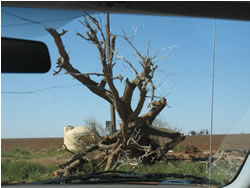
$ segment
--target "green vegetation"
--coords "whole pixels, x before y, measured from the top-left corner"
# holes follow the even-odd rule
[[[45,166],[40,164],[28,162],[26,161],[18,161],[2,160],[1,168],[2,172],[1,176],[2,182],[2,184],[13,182],[11,183],[18,183],[35,181],[42,180],[50,178],[53,171],[57,169],[58,168],[54,165],[49,165]]]
[[[53,147],[51,148],[50,148],[47,150],[41,152],[41,151],[34,152],[33,155],[34,158],[49,158],[53,157],[62,156],[66,158],[72,155],[65,150],[59,149],[57,147]]]
[[[5,157],[19,159],[30,159],[31,155],[30,152],[23,149],[16,148],[16,149],[8,151],[5,151],[1,152],[1,157]]]
[[[134,168],[129,165],[123,165],[115,170],[132,172],[145,174],[148,173],[171,173],[178,174],[191,175],[201,177],[208,178],[208,169],[206,164],[205,163],[195,162],[173,161],[171,162],[159,162],[153,165],[141,165],[137,166]],[[88,163],[84,164],[82,168],[84,170],[79,173],[80,174],[92,173],[104,171],[104,168],[101,168],[96,166],[98,163],[95,161],[91,161]],[[221,184],[225,184],[225,179],[230,180],[230,177],[226,177],[224,173],[217,170],[213,170],[212,173],[212,180]]]
[[[54,147],[53,148],[45,149],[44,150],[32,149],[28,151],[23,149],[16,149],[2,152],[2,163],[1,167],[2,171],[2,184],[9,183],[18,183],[35,181],[47,179],[52,178],[52,172],[58,169],[55,163],[58,159],[63,159],[67,160],[71,156],[68,152],[58,148]],[[195,162],[173,161],[169,161],[167,162],[159,162],[153,165],[141,165],[134,167],[134,168],[128,165],[119,166],[121,167],[116,170],[128,171],[132,171],[138,173],[176,173],[188,175],[191,175],[208,178],[208,171],[206,163]],[[233,177],[225,174],[225,170],[221,170],[216,167],[213,167],[212,172],[212,179],[217,182],[224,184],[228,182]],[[94,160],[82,165],[82,170],[80,170],[80,174],[100,172],[105,169],[98,167],[99,162]],[[174,151],[183,151],[185,146],[179,145],[174,148]],[[47,163],[45,165],[44,161],[52,161]],[[222,164],[219,166],[227,166],[227,164]],[[238,170],[229,168],[234,172]]]
[[[218,161],[212,168],[213,179],[216,181],[222,181],[222,183],[226,184],[228,183],[234,178],[238,171],[242,163],[240,161],[234,160],[230,161],[224,160],[220,160],[222,161]]]
[[[174,153],[175,152],[180,152],[185,150],[185,146],[180,144],[176,146],[173,148]]]
[[[31,149],[28,151],[24,149],[20,149],[18,148],[11,150],[7,151],[3,151],[1,154],[1,157],[15,159],[17,160],[22,159],[34,159],[45,158],[58,157],[58,156],[67,158],[68,157],[72,155],[67,152],[67,151],[60,149],[58,149],[57,147],[53,147],[46,150],[43,150]]]
[[[178,174],[191,175],[201,177],[208,178],[208,172],[207,165],[203,163],[197,162],[193,162],[175,161],[171,161],[173,162],[164,163],[160,162],[153,165],[142,165],[137,168],[133,169],[131,166],[125,165],[119,168],[118,170],[127,171],[132,171],[138,173],[173,173]],[[216,170],[212,170],[212,175],[211,179],[216,182],[220,183],[222,185],[226,183],[225,180],[230,180],[230,177],[226,176],[225,176],[224,172],[223,172]]]
[[[2,174],[1,173],[2,180],[1,184],[12,183],[18,183],[36,181],[45,179],[52,178],[52,172],[58,168],[55,162],[59,159],[63,159],[67,160],[71,154],[64,150],[60,149],[55,147],[40,150],[38,149],[31,149],[27,150],[18,148],[6,151],[1,151],[2,162],[1,166]]]
[[[179,161],[180,162],[175,161],[177,162],[172,162],[164,163],[160,162],[153,165],[142,165],[135,169],[133,169],[129,166],[123,166],[118,170],[133,171],[137,173],[176,173],[185,174],[203,177],[207,177],[206,170],[206,165],[199,162],[194,162],[190,163]]]
[[[2,184],[9,183],[18,183],[36,181],[52,178],[52,172],[59,168],[54,165],[42,165],[37,163],[33,163],[25,161],[17,161],[3,160],[1,168],[2,172],[1,179],[2,177]],[[199,162],[188,163],[179,161],[180,162],[172,162],[164,163],[160,162],[156,164],[152,165],[140,165],[139,167],[133,168],[129,165],[125,165],[116,170],[128,171],[132,171],[138,173],[178,173],[187,175],[191,175],[208,178],[206,166],[207,165]],[[99,167],[95,169],[96,161],[91,161],[91,162],[83,165],[84,172],[83,170],[80,174],[98,172],[105,170]],[[223,184],[223,179],[225,179],[225,174],[218,172],[220,171],[213,172],[213,180]]]

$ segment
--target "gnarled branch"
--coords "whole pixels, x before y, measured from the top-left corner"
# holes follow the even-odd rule
[[[98,83],[83,75],[76,69],[70,64],[69,57],[64,47],[63,43],[61,39],[61,36],[55,29],[51,28],[46,28],[46,29],[51,35],[54,39],[60,55],[60,61],[57,62],[59,70],[65,69],[68,72],[76,79],[82,83],[84,85],[90,90],[97,95],[101,97],[107,101],[112,104],[112,94],[107,90],[98,88]]]
[[[147,113],[141,116],[141,118],[142,118],[146,121],[148,125],[152,124],[153,121],[156,117],[162,110],[167,104],[167,100],[165,98],[161,98],[163,99],[156,101],[152,103],[152,107],[150,111]]]

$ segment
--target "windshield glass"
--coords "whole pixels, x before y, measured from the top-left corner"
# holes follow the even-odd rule
[[[2,37],[18,38],[45,42],[48,47],[52,64],[50,72],[43,74],[1,74],[1,105],[2,143],[1,152],[2,184],[24,183],[82,174],[88,174],[113,170],[132,172],[138,174],[161,173],[182,174],[163,177],[158,183],[163,184],[169,181],[186,184],[196,177],[210,179],[219,186],[228,184],[233,180],[244,161],[249,150],[250,136],[250,86],[249,61],[250,27],[249,22],[213,19],[165,16],[101,13],[75,11],[3,7],[1,11],[2,21]],[[195,183],[202,185],[210,182],[201,180]]]

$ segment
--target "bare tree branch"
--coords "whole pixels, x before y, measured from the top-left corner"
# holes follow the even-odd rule
[[[63,74],[69,74],[77,76],[81,75],[84,76],[92,76],[90,75],[99,76],[97,77],[101,76],[105,77],[106,76],[102,73],[74,73],[66,72]],[[110,78],[114,80],[116,79],[119,79],[121,82],[123,80],[123,76],[121,75],[117,75],[119,76],[114,76]]]
[[[104,70],[105,68],[105,72],[103,73],[107,72],[106,67],[106,55],[105,51],[106,49],[106,45],[105,41],[99,41],[98,37],[97,36],[97,30],[92,28],[85,15],[84,17],[84,21],[78,21],[81,23],[87,28],[88,28],[89,32],[88,30],[86,33],[88,37],[84,37],[82,34],[78,33],[76,34],[86,40],[91,42],[95,45],[96,45],[97,48],[99,52],[100,58],[101,56],[101,60],[103,67]],[[104,44],[104,47],[101,46]]]
[[[63,29],[61,33],[58,34],[61,36],[62,36],[69,31]]]
[[[138,78],[139,76],[139,75],[137,71],[130,61],[129,61],[124,57],[117,52],[118,51],[113,50],[113,54],[114,52],[115,54],[118,58],[122,60],[129,65],[129,67],[133,70],[130,72],[133,72]]]
[[[103,32],[97,19],[96,19],[87,13],[86,13],[92,22],[96,27],[99,31],[102,37],[104,43],[105,43],[105,39],[106,40]]]
[[[131,120],[138,116],[141,112],[143,108],[146,98],[147,91],[145,87],[144,89],[141,89],[140,92],[139,100],[135,110],[134,111],[129,117],[129,120]]]
[[[80,72],[71,65],[69,61],[69,57],[64,47],[61,37],[55,29],[51,28],[46,28],[46,29],[51,35],[54,39],[58,49],[59,53],[62,56],[58,59],[60,59],[57,64],[58,64],[59,69],[60,70],[53,74],[57,74],[63,69],[64,69],[68,72],[76,79],[82,83],[84,85],[90,90],[97,95],[103,98],[109,102],[110,103],[112,103],[112,94],[107,90],[98,88],[98,83],[85,76],[81,75],[73,75],[76,74],[81,74]]]
[[[72,154],[76,154],[75,153],[69,150],[65,144],[63,144],[64,149],[70,153]]]
[[[151,110],[147,113],[141,116],[141,118],[142,118],[147,122],[148,122],[149,125],[152,124],[153,121],[156,117],[162,110],[167,104],[167,102],[165,98],[161,98],[163,99],[156,101],[152,103],[152,107]]]
[[[75,34],[77,35],[84,39],[84,40],[91,41],[89,38],[87,38],[80,33],[78,32]]]
[[[131,42],[127,36],[124,30],[122,30],[124,37],[124,38],[136,52],[136,53],[144,62],[145,58],[144,57],[136,48]]]
[[[147,47],[147,58],[151,57],[149,55],[150,45],[151,41],[149,39]]]
[[[111,62],[113,60],[115,48],[116,35],[113,35],[111,40],[111,44],[110,51],[111,51],[110,60],[109,61]]]
[[[115,42],[116,36],[113,36],[111,43],[111,47],[110,45],[110,41],[109,36],[111,35],[108,28],[108,24],[106,28],[107,30],[106,35],[106,39],[105,37],[102,30],[99,25],[99,22],[94,18],[89,16],[89,18],[94,25],[95,25],[96,29],[93,29],[93,28],[88,21],[87,17],[85,15],[84,20],[84,22],[80,21],[84,26],[88,28],[89,31],[86,33],[88,37],[85,37],[79,33],[77,35],[95,44],[98,49],[101,60],[103,71],[103,72],[105,79],[106,83],[107,82],[113,97],[112,99],[112,103],[116,109],[122,119],[126,119],[126,113],[125,113],[123,108],[122,107],[122,102],[119,96],[119,94],[113,82],[112,69],[114,65],[112,62],[113,54],[109,51],[112,50],[112,51],[115,49],[110,49],[115,47]],[[97,30],[100,32],[103,39],[103,41],[99,41],[98,37],[97,36]],[[106,54],[106,49],[107,51],[107,56]],[[107,63],[107,58],[108,56],[108,61]],[[104,47],[101,46],[104,44]]]

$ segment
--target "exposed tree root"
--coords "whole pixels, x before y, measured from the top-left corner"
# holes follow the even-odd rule
[[[88,162],[88,158],[82,158],[85,156],[91,155],[91,152],[98,151],[98,155],[96,155],[93,159],[100,162],[98,164],[99,167],[103,167],[106,171],[115,169],[124,165],[137,166],[143,163],[148,164],[153,164],[155,161],[165,159],[166,153],[178,144],[185,139],[185,136],[179,133],[174,132],[171,133],[167,132],[167,128],[164,133],[164,131],[152,126],[151,125],[149,130],[158,130],[156,131],[151,131],[149,135],[148,129],[137,129],[133,127],[129,128],[134,131],[132,131],[126,143],[125,144],[121,138],[122,136],[122,131],[117,132],[114,136],[109,137],[109,136],[104,137],[99,143],[86,150],[73,155],[73,157],[66,162],[60,165],[61,168],[65,170],[63,175],[68,175],[76,172],[80,170],[83,164]],[[172,140],[161,147],[155,140],[150,138],[150,136],[155,135],[160,136],[165,137],[171,138]]]

